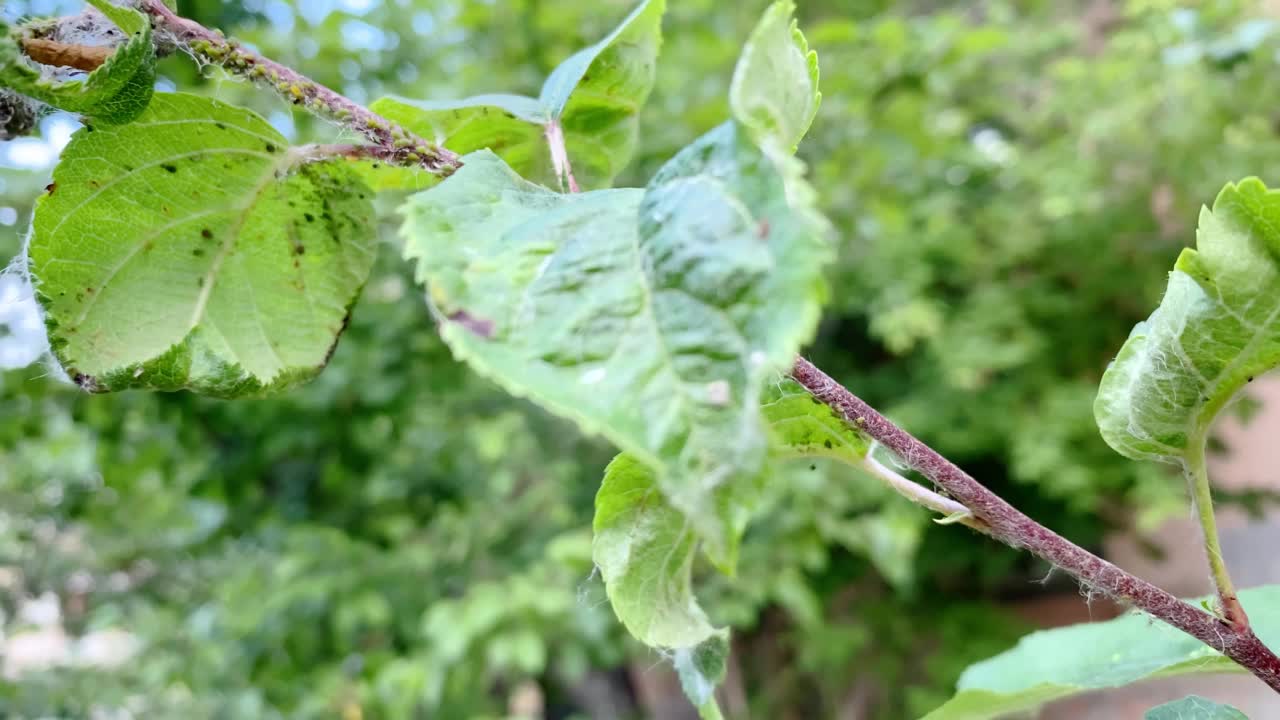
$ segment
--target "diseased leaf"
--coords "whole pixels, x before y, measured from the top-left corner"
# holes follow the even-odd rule
[[[371,194],[343,165],[320,163],[300,165],[284,137],[253,112],[200,96],[159,94],[135,123],[117,127],[85,127],[73,137],[54,173],[54,183],[36,207],[30,262],[57,358],[83,386],[100,392],[142,387],[167,391],[187,388],[216,396],[234,396],[278,388],[314,375],[327,361],[350,307],[371,268],[375,238]]]
[[[1249,720],[1245,714],[1230,706],[1217,703],[1202,697],[1192,695],[1180,700],[1161,705],[1148,711],[1144,716],[1144,720]]]
[[[809,49],[806,39],[793,18],[794,4],[788,0],[775,3],[769,7],[751,35],[741,54],[731,83],[730,102],[735,117],[746,126],[759,138],[777,142],[781,148],[793,152],[807,131],[816,115],[821,99],[818,89],[819,72],[817,54]]]
[[[1103,377],[1094,411],[1103,436],[1114,449],[1130,458],[1180,462],[1189,449],[1199,448],[1214,417],[1250,380],[1280,364],[1280,192],[1269,190],[1255,177],[1224,187],[1211,209],[1201,210],[1196,249],[1185,249],[1178,259],[1161,304],[1147,321],[1138,324]]]
[[[857,466],[870,450],[871,441],[869,437],[851,428],[830,406],[818,401],[802,386],[792,378],[784,378],[767,390],[765,402],[762,407],[764,415],[772,430],[774,454],[780,458],[820,456],[828,457]]]
[[[960,678],[956,697],[926,716],[925,720],[986,720],[1032,710],[1053,700],[1093,690],[1122,686],[1150,678],[1203,673],[1246,672],[1241,667],[1192,637],[1141,614],[1132,613],[1110,621],[1078,625],[1033,633],[1021,639],[1015,648],[969,667]],[[1252,621],[1254,631],[1264,643],[1273,646],[1280,640],[1280,585],[1240,591],[1239,596]]]
[[[482,95],[458,101],[424,102],[395,97],[382,98],[371,104],[371,109],[460,154],[488,148],[497,154],[521,176],[551,187],[561,187],[547,134],[561,133],[576,180],[586,189],[607,187],[633,156],[638,130],[638,113],[653,88],[665,0],[645,0],[604,40],[573,55],[553,71],[544,84],[539,98],[507,94]],[[374,183],[404,189],[421,189],[430,180],[388,167]]]
[[[772,162],[727,123],[682,151],[656,175],[647,189],[560,195],[523,181],[490,152],[465,156],[464,167],[436,188],[413,197],[404,205],[406,256],[416,260],[444,319],[443,334],[458,355],[509,388],[605,436],[658,471],[658,483],[673,505],[685,513],[718,564],[731,567],[738,533],[747,519],[746,501],[716,502],[714,490],[732,480],[749,486],[762,467],[768,444],[758,400],[765,381],[787,365],[814,328],[824,291],[820,270],[831,255],[825,225],[814,222],[809,209],[793,209],[786,200],[782,178]]]
[[[46,76],[24,57],[15,39],[0,22],[0,85],[67,111],[85,114],[99,123],[125,124],[137,117],[146,107],[152,96],[155,78],[155,55],[150,21],[144,14],[134,9],[113,4],[107,0],[88,0],[91,5],[111,20],[126,34],[127,38],[107,61],[82,80],[59,81]]]

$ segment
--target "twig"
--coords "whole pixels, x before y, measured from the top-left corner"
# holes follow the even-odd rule
[[[201,60],[222,66],[228,71],[275,90],[287,100],[330,118],[361,134],[379,149],[379,157],[393,164],[419,167],[437,175],[449,175],[462,165],[455,153],[428,141],[338,93],[277,62],[246,49],[238,43],[189,19],[178,16],[160,0],[143,0],[140,7],[154,18],[157,28],[171,34],[179,44]]]
[[[792,368],[792,376],[820,401],[834,409],[849,423],[886,447],[985,522],[993,537],[1013,547],[1026,549],[1071,574],[1088,587],[1127,602],[1194,637],[1241,665],[1275,690],[1280,693],[1280,659],[1246,626],[1242,628],[1183,602],[1167,592],[1086,551],[1023,514],[924,443],[887,419],[809,362],[800,357]]]

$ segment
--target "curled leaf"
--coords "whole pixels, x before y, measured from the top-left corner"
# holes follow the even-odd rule
[[[44,102],[63,110],[83,114],[100,123],[121,124],[130,122],[146,108],[152,97],[155,78],[155,52],[150,21],[144,14],[133,8],[116,5],[106,0],[89,0],[90,4],[116,25],[127,37],[108,59],[82,80],[58,80],[39,69],[28,61],[20,49],[16,38],[0,22],[0,86]]]
[[[1095,414],[1104,439],[1119,452],[1131,458],[1181,462],[1188,452],[1202,447],[1209,425],[1233,397],[1256,377],[1280,364],[1280,192],[1268,189],[1259,179],[1252,178],[1224,187],[1211,209],[1201,210],[1196,249],[1184,249],[1170,275],[1169,286],[1160,305],[1147,321],[1138,324],[1104,375],[1095,404]]]

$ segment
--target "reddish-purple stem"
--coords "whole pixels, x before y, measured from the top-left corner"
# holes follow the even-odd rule
[[[448,175],[462,165],[456,154],[424,139],[395,123],[288,67],[253,52],[192,20],[178,16],[160,0],[143,0],[141,8],[153,17],[157,28],[170,34],[176,42],[203,61],[219,65],[231,72],[272,89],[291,102],[328,117],[361,134],[375,146],[363,155],[379,158],[396,165],[415,166],[438,175]]]
[[[1078,546],[1023,514],[940,454],[893,423],[805,359],[798,358],[791,375],[817,399],[837,411],[845,421],[881,444],[964,506],[989,526],[989,535],[1013,547],[1024,548],[1071,574],[1086,586],[1128,603],[1200,640],[1253,673],[1274,690],[1280,693],[1280,659],[1247,627],[1240,628],[1180,600],[1160,588],[1125,571]]]

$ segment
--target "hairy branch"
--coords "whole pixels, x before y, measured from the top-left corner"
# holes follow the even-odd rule
[[[1194,637],[1241,665],[1280,693],[1280,659],[1262,643],[1248,626],[1240,627],[1183,602],[1162,589],[1123,570],[1076,545],[1026,516],[920,440],[897,426],[808,361],[800,357],[792,368],[792,377],[820,401],[837,411],[850,425],[872,437],[968,509],[988,526],[991,536],[1011,546],[1026,549],[1071,574],[1088,587],[1130,604]]]
[[[188,19],[178,16],[160,0],[144,0],[139,7],[152,16],[158,29],[172,35],[176,42],[201,60],[221,66],[230,72],[272,89],[289,101],[332,119],[361,134],[378,149],[369,153],[393,164],[418,167],[437,175],[448,175],[462,165],[455,153],[428,141],[357,103],[290,68],[244,48],[239,43]]]

